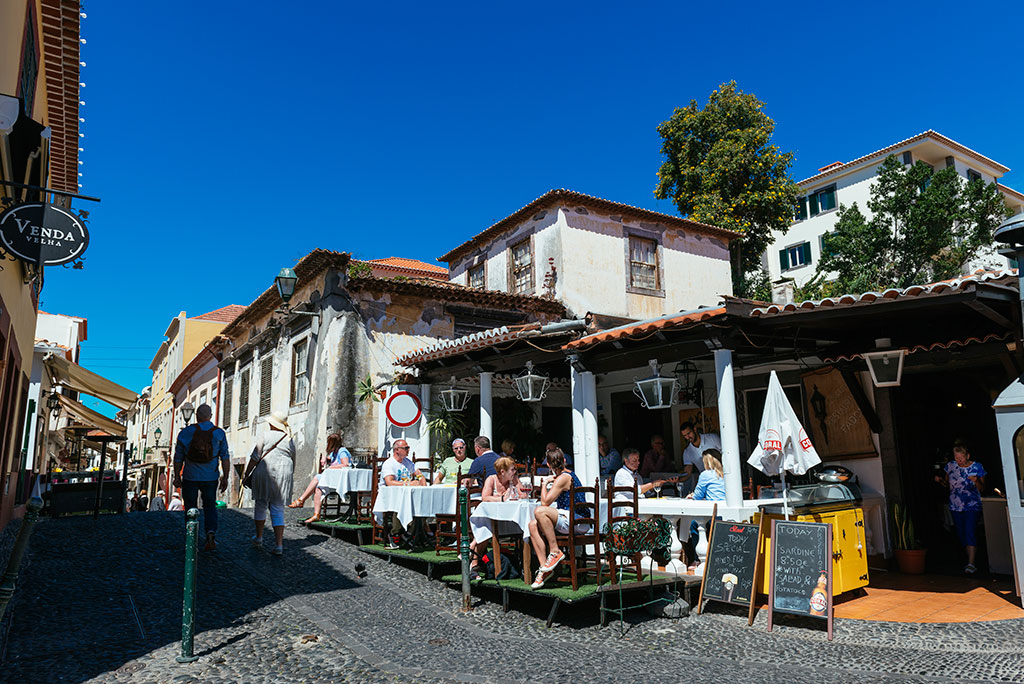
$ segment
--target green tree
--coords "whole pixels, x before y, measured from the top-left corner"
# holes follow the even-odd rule
[[[950,167],[935,172],[930,165],[919,161],[909,168],[891,154],[881,165],[867,204],[871,214],[870,220],[855,203],[849,207],[840,205],[835,229],[824,237],[824,250],[813,280],[803,293],[828,295],[902,287],[956,277],[966,263],[977,256],[982,248],[992,244],[992,230],[1009,214],[1004,199],[994,183],[986,184],[980,180],[965,181]]]
[[[753,95],[738,90],[734,80],[712,92],[703,110],[694,99],[685,107],[676,109],[671,117],[656,128],[663,141],[661,150],[665,159],[659,170],[655,196],[660,199],[671,199],[681,214],[693,220],[737,231],[743,238],[733,242],[734,289],[737,294],[748,295],[763,279],[762,254],[777,234],[787,232],[792,219],[798,188],[789,175],[793,155],[769,143],[776,124],[763,112],[764,104]]]

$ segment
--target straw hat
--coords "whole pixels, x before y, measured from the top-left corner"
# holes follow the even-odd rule
[[[288,432],[288,426],[287,415],[281,411],[274,411],[267,419],[268,424],[284,432]]]

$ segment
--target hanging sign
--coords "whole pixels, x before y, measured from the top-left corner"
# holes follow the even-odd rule
[[[404,428],[413,425],[420,419],[422,412],[421,402],[417,396],[405,390],[393,393],[387,400],[385,406],[385,413],[388,420],[395,426]]]
[[[43,265],[60,265],[80,259],[88,246],[89,234],[83,219],[64,208],[49,203],[26,203],[13,206],[0,213],[0,240],[4,249],[12,255],[28,263]]]

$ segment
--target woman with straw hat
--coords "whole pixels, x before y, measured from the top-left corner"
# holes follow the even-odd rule
[[[274,556],[283,554],[284,515],[285,502],[291,497],[293,472],[296,448],[288,430],[287,415],[276,410],[267,419],[267,427],[258,441],[250,457],[246,475],[251,472],[251,489],[254,502],[254,517],[256,533],[252,540],[255,547],[261,546],[268,507],[275,536]]]

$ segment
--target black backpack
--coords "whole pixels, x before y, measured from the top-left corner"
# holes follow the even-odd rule
[[[520,570],[507,553],[501,555],[501,567],[495,577],[495,565],[490,553],[484,553],[481,558],[484,566],[484,579],[511,580],[517,579],[522,577]]]
[[[207,431],[202,430],[197,424],[190,444],[187,451],[186,459],[195,463],[207,463],[214,458],[212,439],[213,433],[216,428],[214,427]]]

